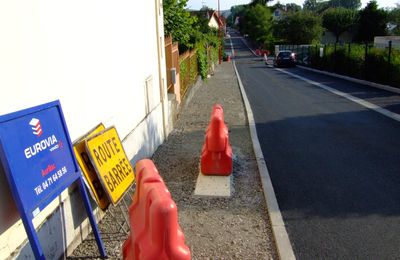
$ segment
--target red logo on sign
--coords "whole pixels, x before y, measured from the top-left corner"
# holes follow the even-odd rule
[[[34,118],[33,117],[29,124],[32,126],[33,134],[38,136],[39,137],[41,136],[43,132],[41,126],[40,121],[38,119]]]
[[[49,165],[44,169],[42,169],[41,174],[42,172],[42,177],[46,176],[48,174],[52,171],[56,169],[56,165],[55,164],[51,164]]]

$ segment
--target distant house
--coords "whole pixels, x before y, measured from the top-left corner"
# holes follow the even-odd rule
[[[387,29],[390,35],[391,34],[392,34],[394,30],[398,27],[397,24],[389,22],[388,24],[387,22]]]
[[[210,28],[214,28],[218,30],[220,27],[225,33],[226,27],[226,22],[225,18],[221,15],[221,17],[218,13],[218,11],[210,10],[202,10],[198,11],[190,11],[190,12],[192,15],[205,17],[208,21],[208,25]]]
[[[286,11],[280,8],[278,8],[274,10],[272,14],[272,17],[273,21],[279,20],[282,19],[283,15],[286,14]]]
[[[208,26],[212,28],[219,29],[220,25],[221,25],[221,21],[218,15],[218,12],[214,11],[208,11],[207,14],[207,18],[209,19]]]

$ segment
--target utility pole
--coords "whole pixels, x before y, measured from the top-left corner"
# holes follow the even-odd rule
[[[218,20],[219,27],[218,31],[220,43],[219,46],[219,64],[223,63],[222,62],[222,45],[221,47],[222,41],[222,27],[221,29],[222,23],[221,19],[220,4],[220,0],[218,0],[218,18],[219,22]]]

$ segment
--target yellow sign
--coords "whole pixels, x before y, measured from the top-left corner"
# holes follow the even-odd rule
[[[94,136],[86,139],[86,149],[100,179],[104,188],[107,193],[110,200],[114,205],[117,204],[127,190],[132,184],[135,178],[133,169],[125,153],[115,127],[111,127]]]
[[[94,136],[94,135],[99,133],[105,129],[104,124],[100,124],[94,128],[75,142],[73,147],[77,161],[82,171],[87,183],[90,188],[90,193],[97,203],[102,210],[106,210],[110,202],[102,186],[94,168],[90,160],[85,148],[85,140],[90,137]]]

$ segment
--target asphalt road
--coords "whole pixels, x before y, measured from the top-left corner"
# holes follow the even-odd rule
[[[400,259],[400,122],[345,98],[332,93],[320,87],[285,73],[286,71],[343,92],[383,108],[396,114],[400,114],[400,95],[296,68],[278,69],[266,67],[262,59],[253,55],[238,36],[233,33],[232,40],[236,55],[235,61],[254,114],[258,136],[292,246],[297,259]]]

